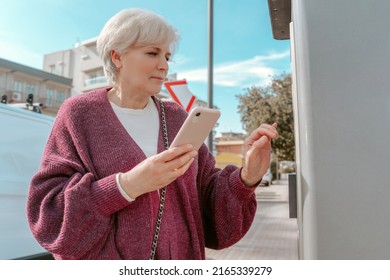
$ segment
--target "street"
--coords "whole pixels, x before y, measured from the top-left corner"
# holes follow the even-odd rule
[[[206,259],[223,260],[294,260],[298,259],[298,232],[297,219],[289,219],[288,188],[287,181],[275,181],[270,187],[258,187],[256,191],[257,203],[257,212],[251,228],[241,241],[229,248],[221,250],[216,250],[206,249]]]

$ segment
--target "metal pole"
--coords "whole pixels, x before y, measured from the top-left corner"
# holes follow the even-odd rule
[[[213,108],[213,0],[208,0],[208,22],[209,24],[208,29],[209,27],[208,38],[208,104],[209,108]],[[213,153],[213,132],[212,130],[208,138],[208,146],[211,153]]]

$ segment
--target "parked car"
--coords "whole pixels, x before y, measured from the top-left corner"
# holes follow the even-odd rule
[[[272,180],[273,176],[270,168],[268,168],[268,169],[264,176],[263,177],[261,183],[260,181],[260,186],[268,186],[272,184]]]
[[[279,164],[279,172],[282,173],[294,173],[296,169],[296,166],[294,161],[280,161]]]
[[[26,205],[28,190],[31,178],[37,172],[45,145],[55,118],[33,112],[10,106],[4,104],[0,104],[0,128],[1,132],[0,143],[0,241],[0,259],[43,259],[50,258],[50,254],[40,246],[33,236],[30,230],[27,219],[26,210]]]

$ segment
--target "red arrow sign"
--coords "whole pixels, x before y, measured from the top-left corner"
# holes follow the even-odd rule
[[[174,100],[176,102],[184,108],[185,108],[188,113],[196,100],[196,98],[188,88],[186,80],[180,80],[178,81],[168,81],[164,83],[165,86],[171,96]]]

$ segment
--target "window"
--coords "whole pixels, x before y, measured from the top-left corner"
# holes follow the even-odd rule
[[[53,107],[55,95],[55,90],[51,89],[47,89],[46,94],[46,103],[45,105],[49,107]]]
[[[21,92],[19,93],[23,92],[23,83],[19,81],[14,81],[14,85],[13,90],[17,92]]]
[[[30,94],[30,93],[34,94],[35,92],[35,85],[33,84],[28,84],[27,82],[26,87],[26,94]]]
[[[51,64],[53,65],[49,65],[49,72],[53,74],[57,73],[56,72],[56,68],[55,64]]]
[[[57,97],[56,99],[57,103],[61,103],[60,104],[64,102],[65,98],[65,93],[63,92],[58,91],[56,97]]]
[[[84,82],[85,87],[86,86],[89,86],[102,83],[106,83],[107,81],[107,80],[104,74],[104,70],[102,69],[98,69],[93,71],[85,73],[87,78]]]

